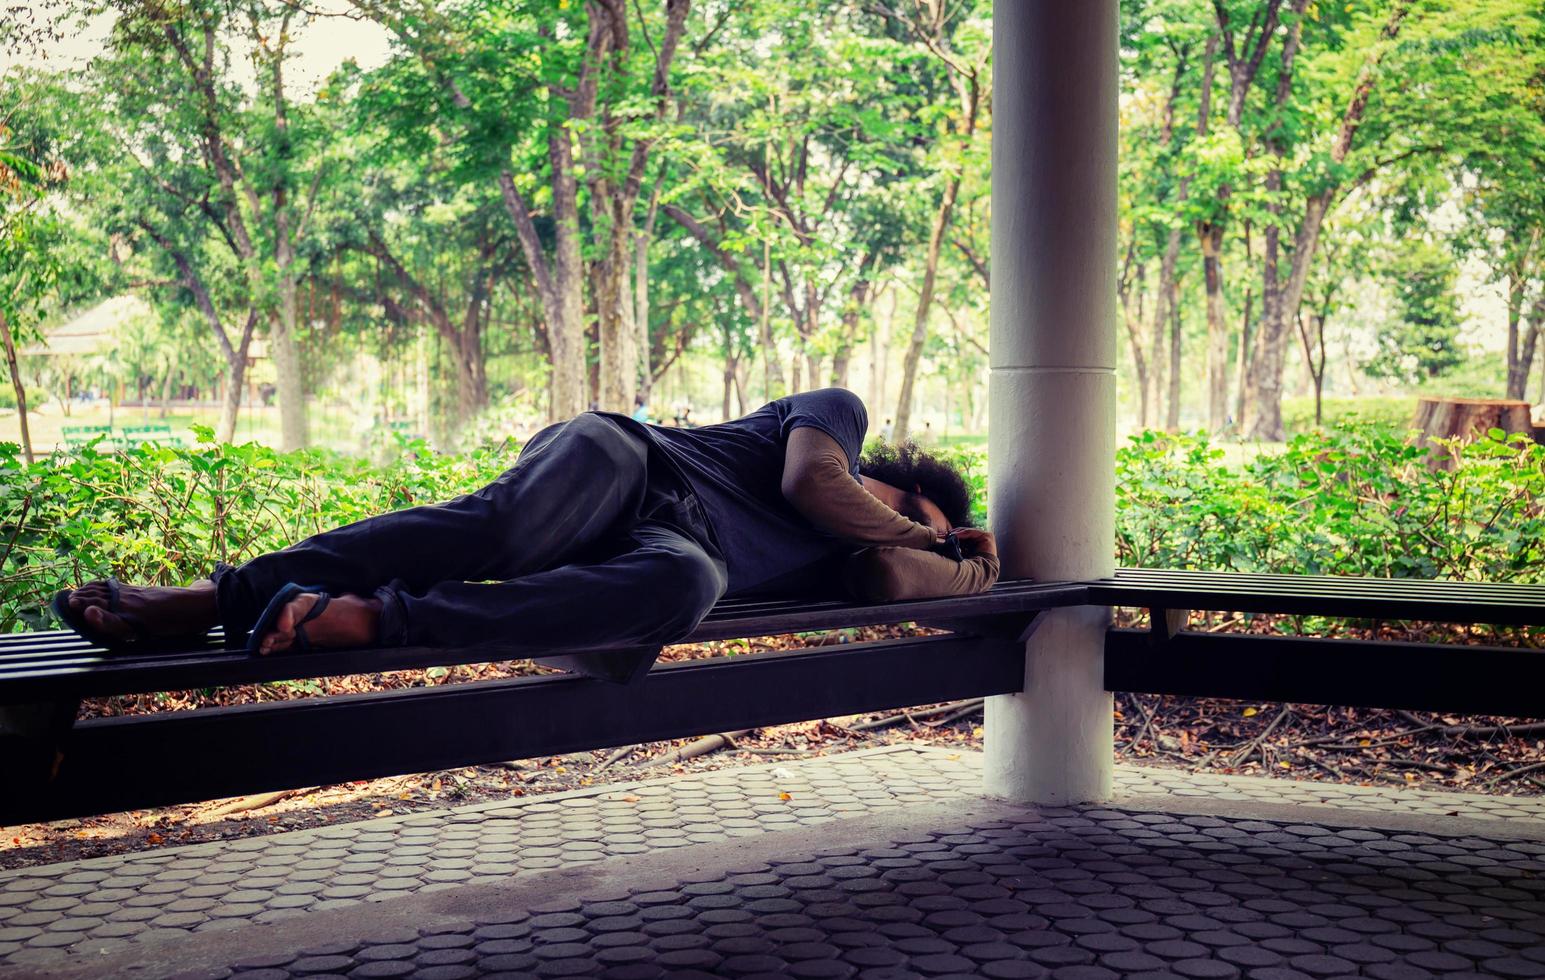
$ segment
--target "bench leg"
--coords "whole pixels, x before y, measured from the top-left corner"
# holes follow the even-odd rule
[[[54,779],[63,760],[62,749],[64,741],[73,725],[79,705],[79,700],[71,699],[61,701],[0,705],[0,784],[7,792],[40,789]]]

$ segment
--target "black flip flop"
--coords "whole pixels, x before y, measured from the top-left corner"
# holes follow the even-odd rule
[[[68,600],[75,590],[61,590],[53,598],[49,607],[59,621],[89,642],[113,654],[147,653],[186,650],[201,643],[207,633],[189,634],[155,635],[149,631],[140,618],[124,612],[121,606],[119,579],[109,577],[106,581],[109,591],[108,611],[117,616],[128,625],[132,633],[130,638],[111,636],[92,627],[82,614],[72,609]]]
[[[332,596],[321,587],[305,586],[294,583],[286,583],[272,598],[255,624],[248,638],[247,649],[248,654],[258,655],[261,639],[273,626],[279,614],[289,603],[302,594],[316,594],[318,599],[311,609],[296,623],[295,630],[296,643],[290,652],[309,653],[312,645],[303,626],[319,617],[331,602]]]

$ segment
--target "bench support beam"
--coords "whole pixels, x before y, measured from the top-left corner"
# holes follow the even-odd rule
[[[24,786],[12,778],[0,796],[0,825],[100,813],[609,747],[1018,691],[1024,674],[1017,642],[948,635],[663,664],[633,685],[558,675],[262,704],[80,722],[65,738],[59,775],[51,784]]]
[[[1116,324],[1115,293],[1117,150],[1117,0],[1070,2],[1002,2],[993,6],[994,88],[991,350],[989,446],[991,525],[999,535],[1004,575],[1042,580],[1098,578],[1112,574]],[[1026,646],[1025,693],[987,702],[985,788],[989,794],[1021,802],[1067,803],[1103,799],[1110,794],[1113,755],[1111,701],[1100,682],[1101,642],[1108,614],[1101,608],[1051,611]]]
[[[1146,629],[1114,629],[1105,640],[1105,687],[1110,691],[1419,710],[1539,718],[1545,711],[1545,651],[1517,648],[1182,632],[1157,648]]]

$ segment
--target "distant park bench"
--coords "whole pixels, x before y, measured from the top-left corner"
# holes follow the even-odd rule
[[[0,824],[51,819],[654,741],[1023,690],[1024,643],[1045,610],[1082,605],[1142,607],[1151,610],[1151,629],[1110,629],[1105,643],[1105,687],[1112,690],[1528,716],[1545,715],[1545,651],[1496,647],[1204,633],[1185,629],[1190,610],[1545,627],[1545,586],[1122,569],[1113,578],[1084,582],[1005,581],[982,595],[868,605],[841,601],[733,600],[718,605],[689,639],[699,641],[913,622],[943,627],[951,633],[652,665],[658,650],[622,650],[541,659],[570,673],[73,722],[81,698],[495,661],[530,655],[503,647],[354,650],[259,658],[220,649],[217,636],[187,652],[105,657],[69,632],[18,634],[0,638],[0,758]]]
[[[174,434],[169,424],[149,424],[134,426],[125,426],[119,429],[119,443],[125,447],[136,447],[143,443],[178,445],[182,443],[181,437]]]
[[[100,437],[98,448],[103,451],[111,451],[128,448],[136,448],[144,443],[167,445],[180,445],[184,440],[174,433],[170,424],[145,424],[116,427],[104,425],[85,425],[63,426],[61,431],[66,447],[72,450],[82,448]]]
[[[395,420],[387,423],[388,431],[395,435],[410,440],[422,439],[424,436],[419,426],[416,422],[408,420]]]
[[[61,433],[67,447],[73,449],[81,448],[99,437],[103,437],[103,445],[111,443],[112,431],[112,426],[84,425],[69,425],[61,427]]]

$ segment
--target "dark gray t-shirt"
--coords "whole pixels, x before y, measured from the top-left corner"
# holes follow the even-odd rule
[[[842,388],[827,388],[780,398],[739,419],[694,429],[678,429],[638,424],[700,499],[725,558],[729,575],[729,595],[768,591],[813,590],[827,586],[834,560],[851,553],[852,546],[814,527],[783,498],[781,486],[787,439],[794,429],[810,425],[832,437],[847,455],[855,481],[858,477],[858,461],[868,424],[866,409],[860,397]]]

